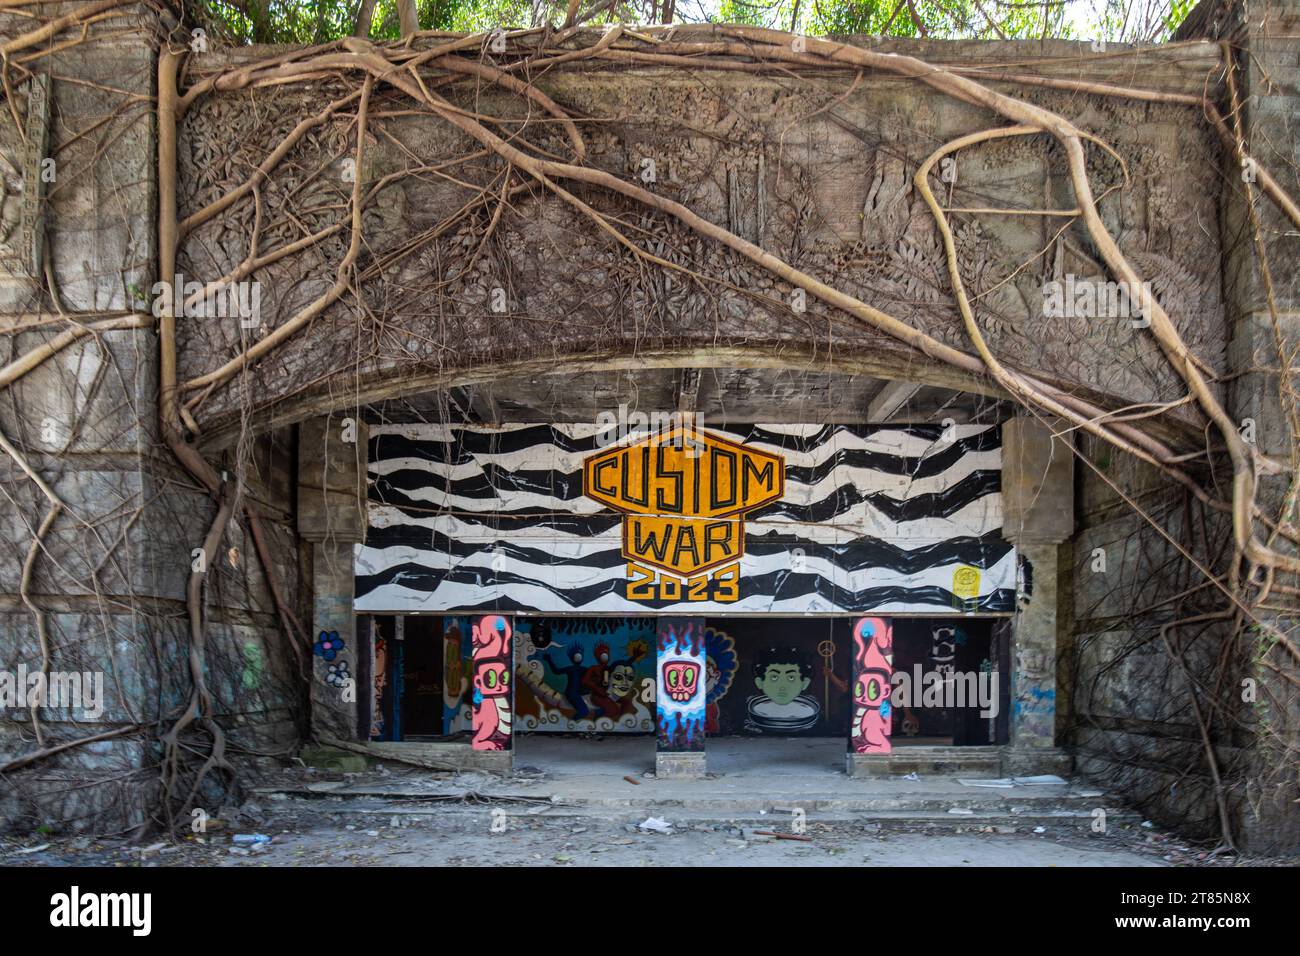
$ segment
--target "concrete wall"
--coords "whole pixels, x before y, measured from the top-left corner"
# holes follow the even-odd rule
[[[1235,637],[1225,622],[1193,620],[1224,609],[1225,598],[1187,558],[1225,575],[1232,528],[1224,515],[1197,507],[1171,480],[1135,460],[1080,437],[1080,452],[1095,465],[1078,468],[1078,533],[1073,543],[1073,630],[1060,674],[1071,698],[1070,736],[1078,769],[1125,796],[1148,816],[1213,841],[1222,832],[1214,776],[1218,773],[1230,828],[1239,846],[1254,852],[1294,852],[1300,844],[1293,755],[1297,742],[1297,694],[1288,681],[1262,664],[1258,630],[1250,627]],[[1254,428],[1257,447],[1268,455],[1291,455],[1291,412],[1279,402],[1278,379],[1266,369],[1278,364],[1274,327],[1243,172],[1235,154],[1224,151],[1219,199],[1228,372],[1236,374],[1225,396],[1233,418]],[[1295,196],[1299,67],[1296,41],[1300,4],[1287,0],[1251,6],[1248,20],[1227,4],[1203,4],[1185,24],[1182,39],[1230,39],[1240,48],[1242,120],[1247,147]],[[1250,183],[1271,273],[1280,340],[1295,350],[1300,295],[1294,229]],[[1260,501],[1274,514],[1291,475],[1265,481]],[[1216,756],[1212,770],[1188,691],[1188,679],[1197,683],[1196,697]],[[1260,621],[1294,634],[1295,619],[1274,611],[1256,611]],[[1172,664],[1165,639],[1184,656],[1186,671]],[[1193,623],[1162,632],[1162,627],[1190,617]]]
[[[332,308],[240,383],[219,389],[196,411],[210,443],[228,440],[237,407],[284,422],[316,413],[345,394],[350,402],[487,377],[557,371],[581,362],[667,361],[683,352],[735,349],[753,363],[769,358],[987,390],[989,382],[966,379],[808,297],[806,313],[790,310],[792,287],[662,214],[637,210],[598,189],[582,189],[584,200],[610,215],[633,217],[649,245],[672,260],[731,282],[707,293],[693,283],[648,278],[635,257],[564,200],[529,190],[514,196],[476,263],[469,265],[485,229],[484,215],[457,222],[437,238],[425,234],[474,194],[444,177],[392,179],[366,210],[366,262],[358,286],[366,312],[349,303]],[[559,65],[538,80],[544,92],[583,115],[619,118],[588,126],[588,164],[622,176],[641,178],[654,162],[653,191],[733,230],[810,273],[959,347],[967,347],[931,214],[910,183],[916,168],[938,143],[991,125],[990,114],[910,81],[869,74],[850,94],[851,75],[827,80],[825,99],[777,79],[723,71],[612,67],[586,60],[572,69]],[[1205,363],[1220,368],[1225,346],[1219,293],[1217,211],[1219,145],[1193,108],[1019,87],[1014,91],[1103,133],[1128,164],[1132,186],[1102,199],[1101,210]],[[959,230],[980,321],[998,353],[1050,380],[1084,381],[1096,393],[1136,400],[1172,395],[1177,385],[1148,337],[1125,320],[1062,319],[1044,336],[1042,283],[1057,274],[1103,275],[1077,225],[1055,244],[1043,216],[987,216]],[[192,213],[233,185],[299,120],[351,88],[324,83],[305,90],[283,88],[214,94],[195,103],[181,130],[182,214]],[[1012,61],[1042,77],[1126,82],[1137,71],[1154,88],[1199,96],[1220,55],[1212,43],[1077,64],[1081,43],[886,42],[873,46],[965,65]],[[340,221],[351,185],[344,162],[356,145],[345,115],[314,130],[289,152],[275,190],[263,194],[264,250],[302,237],[283,207],[284,197],[311,194],[320,206],[306,224],[320,230]],[[961,153],[952,201],[958,205],[1069,206],[1064,170],[1039,138],[1015,138],[982,145]],[[435,117],[403,115],[373,121],[374,140],[358,173],[368,185],[414,164],[449,160],[478,148]],[[337,233],[304,253],[260,270],[266,328],[272,329],[329,287],[346,244]],[[245,258],[254,209],[245,201],[195,230],[183,245],[182,270],[209,277],[225,273]],[[238,353],[239,329],[231,322],[184,323],[181,377],[201,375]],[[521,102],[484,84],[447,94],[492,115],[522,117]],[[547,150],[567,154],[561,134],[526,128]],[[410,107],[381,89],[373,113]],[[241,51],[204,58],[205,69],[255,55]],[[1097,161],[1097,183],[1118,181],[1118,166]],[[470,166],[456,177],[488,186],[490,174]],[[492,289],[506,294],[493,312]]]
[[[117,731],[121,733],[6,774],[0,793],[0,828],[28,829],[43,824],[116,832],[143,823],[157,806],[158,734],[182,711],[190,692],[185,594],[192,549],[199,545],[216,511],[164,446],[158,434],[158,344],[147,306],[156,268],[156,136],[152,100],[155,72],[153,14],[129,17],[139,36],[105,37],[122,26],[120,19],[91,27],[91,41],[36,63],[52,72],[45,155],[26,156],[10,122],[0,123],[0,152],[6,157],[0,255],[0,366],[79,324],[136,313],[142,326],[88,335],[0,392],[0,431],[66,505],[34,560],[28,596],[46,619],[49,670],[98,673],[103,685],[102,714],[81,708],[40,710],[40,743],[27,708],[0,706],[0,764],[60,742]],[[301,680],[297,675],[250,541],[234,525],[209,576],[207,671],[219,719],[236,751],[286,752],[299,737]],[[21,595],[24,559],[49,506],[34,483],[7,454],[0,457],[0,672],[38,671],[43,659],[34,616]],[[266,502],[268,538],[289,595],[300,595],[298,561],[292,523],[292,429],[253,441],[247,474],[250,492]],[[56,160],[41,210],[57,305],[43,279],[44,265],[34,260],[22,209],[36,185],[31,165],[46,157]],[[32,21],[7,14],[0,18],[0,37],[30,29]],[[14,105],[27,112],[29,96],[19,85]]]
[[[584,360],[667,361],[720,348],[823,364],[829,348],[850,369],[988,391],[989,383],[956,377],[816,305],[793,322],[788,288],[656,215],[639,221],[662,254],[726,276],[735,288],[714,297],[644,278],[641,268],[576,212],[556,199],[521,194],[495,230],[487,261],[432,295],[432,285],[463,267],[479,233],[458,227],[409,258],[397,253],[458,199],[446,182],[411,180],[383,193],[367,216],[369,265],[361,295],[384,325],[349,306],[329,311],[278,356],[217,392],[196,411],[211,448],[233,448],[244,423],[289,425],[335,405],[528,367],[550,372]],[[0,395],[0,430],[67,505],[35,561],[29,595],[47,620],[50,669],[104,672],[103,714],[44,713],[45,745],[110,730],[122,734],[5,776],[0,823],[24,828],[47,822],[119,830],[142,823],[156,803],[156,728],[173,720],[189,691],[184,597],[189,555],[208,527],[214,507],[162,445],[157,431],[158,343],[149,323],[85,338]],[[591,164],[628,176],[656,161],[661,192],[950,343],[964,344],[930,219],[908,181],[935,142],[990,125],[988,115],[905,82],[871,76],[833,109],[816,112],[777,81],[719,73],[688,77],[651,69],[602,74],[588,68],[547,74],[545,91],[583,111],[624,117],[589,133]],[[11,124],[0,123],[4,195],[0,203],[0,360],[15,358],[73,323],[146,309],[157,268],[153,19],[141,12],[138,37],[114,36],[122,21],[95,24],[91,42],[50,57],[48,156],[27,156]],[[1106,133],[1128,163],[1134,186],[1103,201],[1102,212],[1208,367],[1237,375],[1228,394],[1235,414],[1255,419],[1265,451],[1290,448],[1289,420],[1270,374],[1255,368],[1275,333],[1239,171],[1191,106],[1134,103],[1037,88],[1028,97]],[[1074,618],[1064,668],[1079,764],[1162,818],[1210,834],[1215,826],[1196,731],[1158,637],[1172,598],[1192,582],[1163,536],[1133,516],[1095,472],[1080,469],[1072,578],[1057,588],[1053,614]],[[1042,324],[1040,283],[1058,273],[1102,274],[1083,240],[1062,241],[1042,273],[1007,274],[1045,242],[1044,224],[1007,216],[958,235],[980,298],[980,317],[996,350],[1050,380],[1082,379],[1096,395],[1145,400],[1179,394],[1147,338],[1104,323]],[[209,681],[234,747],[283,753],[299,741],[305,683],[244,533],[234,526],[208,582]],[[264,147],[338,89],[323,81],[302,92],[283,88],[205,98],[185,119],[180,159],[182,216],[199,208],[261,160]],[[1197,21],[1205,34],[1247,43],[1244,119],[1253,150],[1298,194],[1296,0],[1252,9],[1250,23],[1210,15]],[[1076,44],[891,43],[881,46],[965,64],[1016,62],[1025,72],[1114,81],[1200,95],[1221,54],[1210,42],[1080,63]],[[262,501],[283,587],[302,621],[338,594],[312,594],[312,579],[347,588],[298,538],[294,431],[273,431],[244,456],[249,492]],[[33,613],[21,599],[22,563],[45,509],[33,482],[7,456],[0,461],[0,671],[41,661]],[[1025,140],[982,147],[962,156],[956,195],[988,203],[1064,205],[1068,191],[1041,144]],[[1223,541],[1222,526],[1189,518],[1165,482],[1083,441],[1080,448],[1179,540]],[[339,236],[262,274],[267,327],[283,321],[326,285],[343,252]],[[1293,780],[1232,795],[1232,812],[1247,845],[1264,848],[1297,844]],[[372,183],[408,162],[399,142],[430,162],[468,147],[431,118],[394,117],[359,174]],[[187,238],[180,268],[213,279],[246,256],[253,206],[244,202]],[[333,224],[347,183],[333,157],[347,155],[346,118],[308,138],[288,157],[287,170],[328,169],[308,192],[322,203],[310,226]],[[1300,279],[1289,225],[1260,205],[1282,339],[1300,339]],[[1253,761],[1251,719],[1295,735],[1294,690],[1259,671],[1273,697],[1215,740],[1226,768]],[[181,378],[208,371],[237,352],[238,322],[182,322]],[[283,215],[302,182],[288,171],[265,205],[267,247],[298,235]],[[0,764],[39,747],[26,710],[0,712]],[[44,204],[31,202],[42,158],[57,160]],[[1191,670],[1211,667],[1216,636],[1208,634],[1188,656]],[[519,104],[481,90],[480,109],[514,116]],[[514,289],[504,316],[489,309],[492,288]],[[0,36],[28,29],[25,19],[0,11]],[[59,298],[50,298],[38,252],[49,262]],[[35,241],[30,209],[39,213],[49,247]],[[602,210],[622,216],[627,207],[594,195]],[[1108,571],[1093,570],[1094,549],[1106,551]],[[697,131],[664,120],[691,116]]]

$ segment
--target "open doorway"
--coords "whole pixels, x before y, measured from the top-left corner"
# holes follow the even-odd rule
[[[725,774],[753,773],[802,775],[841,772],[852,708],[851,618],[726,617],[705,619],[707,760],[710,772]]]
[[[908,746],[981,746],[1005,742],[1008,727],[1010,629],[1006,621],[987,618],[896,618],[893,622],[893,646],[894,704],[891,742],[895,749]]]
[[[637,773],[655,765],[655,707],[656,621],[649,617],[574,617],[515,617],[514,747],[518,763],[554,773],[612,772]]]
[[[469,650],[467,625],[462,643],[460,619],[433,615],[359,615],[356,623],[360,652],[359,664],[361,737],[376,741],[437,741],[470,731],[469,703],[462,701]]]
[[[416,741],[440,739],[443,734],[443,618],[439,616],[407,616],[405,620],[402,662],[401,721],[404,741]]]
[[[718,773],[804,774],[821,771],[841,773],[853,709],[852,618],[724,617],[705,620],[708,769]],[[894,687],[891,743],[895,751],[914,746],[981,746],[1005,741],[1008,697],[1009,626],[989,618],[892,618]]]

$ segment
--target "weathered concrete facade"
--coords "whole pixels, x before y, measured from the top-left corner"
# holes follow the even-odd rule
[[[79,737],[105,737],[11,773],[0,797],[0,821],[17,828],[49,824],[114,831],[141,825],[157,812],[159,747],[153,730],[174,720],[189,696],[185,603],[192,551],[211,521],[210,502],[160,442],[158,424],[158,342],[149,308],[156,270],[155,20],[141,10],[127,18],[136,33],[107,37],[115,23],[91,26],[92,42],[33,63],[51,73],[49,115],[28,119],[28,129],[46,129],[46,156],[26,156],[8,123],[0,141],[5,161],[0,293],[5,364],[74,330],[80,338],[2,390],[0,430],[66,507],[34,553],[27,598],[44,613],[46,656],[23,591],[23,571],[50,503],[8,454],[0,457],[0,482],[6,501],[0,512],[0,670],[73,672],[103,675],[102,713],[90,708],[41,709],[39,738],[27,708],[6,707],[0,720],[0,764]],[[209,683],[232,749],[287,754],[301,736],[300,680],[246,535],[234,524],[208,582]],[[272,506],[265,525],[284,580],[298,596],[298,561],[292,536],[290,432],[255,438],[245,488]],[[26,241],[26,202],[40,182],[41,158],[55,160],[40,204],[46,239],[38,261]],[[28,30],[30,20],[0,11],[0,36]],[[19,86],[18,108],[30,103],[27,83]],[[52,275],[57,298],[50,298],[46,272]]]
[[[345,681],[364,681],[352,604],[353,547],[364,539],[364,406],[389,399],[535,375],[667,367],[811,369],[1005,398],[991,378],[956,372],[812,299],[792,311],[795,289],[661,215],[588,190],[581,197],[608,216],[632,219],[658,257],[728,279],[720,293],[644,269],[574,204],[521,189],[491,235],[443,217],[467,202],[464,186],[438,175],[399,177],[415,156],[432,168],[474,147],[431,117],[402,115],[398,98],[375,94],[384,134],[372,134],[363,168],[348,168],[350,124],[320,123],[292,151],[291,172],[184,235],[178,271],[203,282],[234,273],[247,258],[255,221],[264,251],[321,234],[304,252],[247,273],[260,282],[260,319],[181,317],[178,371],[199,445],[261,508],[280,587],[307,634],[336,634],[344,649],[328,659],[285,628],[242,525],[234,521],[206,585],[209,674],[218,721],[248,754],[287,754],[305,738],[358,740],[361,722]],[[171,456],[158,427],[159,352],[151,308],[157,269],[157,137],[152,102],[158,38],[142,14],[139,38],[116,37],[51,56],[49,148],[59,170],[39,209],[58,298],[51,300],[23,195],[40,180],[11,129],[0,134],[7,170],[0,315],[10,362],[75,323],[118,322],[66,348],[0,393],[0,429],[66,504],[23,585],[23,564],[49,504],[21,468],[3,458],[5,560],[0,561],[0,669],[100,670],[109,675],[101,717],[43,712],[40,742],[26,711],[6,710],[0,723],[0,763],[86,733],[120,733],[14,774],[0,813],[13,826],[68,819],[89,826],[136,827],[156,810],[159,750],[152,730],[174,721],[188,697],[186,595],[192,552],[212,522],[213,501]],[[620,117],[589,132],[589,164],[631,178],[957,348],[969,348],[931,216],[910,183],[917,164],[940,142],[990,126],[988,113],[901,79],[867,76],[853,94],[818,114],[776,79],[706,70],[708,83],[651,67],[548,73],[540,88],[584,114]],[[1122,789],[1151,814],[1212,831],[1215,797],[1209,776],[1165,772],[1171,757],[1193,765],[1202,742],[1176,702],[1186,692],[1161,643],[1167,605],[1194,582],[1168,570],[1178,550],[1112,488],[1114,480],[1174,537],[1226,535],[1223,525],[1198,526],[1165,480],[1079,434],[1074,444],[1098,469],[1071,464],[1064,440],[1030,417],[1003,424],[1016,443],[1003,477],[1018,519],[1004,531],[1032,569],[1032,589],[1014,618],[1012,739],[999,768],[1012,772],[1076,769]],[[1238,165],[1190,104],[1140,102],[1031,85],[1022,94],[1106,135],[1128,166],[1131,184],[1101,200],[1102,217],[1154,287],[1199,361],[1220,376],[1234,415],[1257,422],[1264,451],[1288,450],[1290,418],[1260,352],[1272,347],[1275,314],[1287,342],[1300,313],[1295,241],[1270,206],[1259,204],[1275,309],[1251,246],[1253,228]],[[1068,275],[1104,279],[1106,271],[1086,243],[1027,216],[969,219],[957,235],[989,344],[1009,362],[1111,408],[1181,399],[1182,385],[1128,318],[1042,320],[1042,283]],[[215,93],[198,101],[182,122],[178,172],[182,222],[246,178],[270,145],[351,87],[328,79],[310,87]],[[884,48],[988,70],[1010,61],[1031,77],[1120,83],[1140,71],[1145,85],[1170,94],[1223,96],[1220,46],[1210,41],[1091,60],[1074,44],[889,43]],[[1283,3],[1268,24],[1196,20],[1191,27],[1245,44],[1246,139],[1295,194],[1298,8]],[[1025,137],[964,152],[953,182],[983,206],[1068,207],[1070,186],[1041,143]],[[357,177],[376,194],[364,217],[368,240],[354,288],[273,354],[208,393],[201,380],[327,291],[347,250],[346,201]],[[1294,779],[1281,779],[1266,793],[1232,793],[1230,811],[1246,844],[1264,849],[1297,845]],[[1295,696],[1277,676],[1240,674],[1270,684],[1271,725],[1295,735]],[[1224,762],[1258,760],[1247,713],[1222,738]],[[518,101],[486,88],[474,100],[484,114],[522,118]],[[194,77],[265,50],[195,56]],[[1117,168],[1097,159],[1098,193],[1122,180]],[[664,755],[665,770],[698,769],[689,755]],[[45,652],[27,598],[46,615]],[[1167,427],[1185,437],[1197,429],[1190,414]],[[559,129],[539,141],[563,153]],[[343,440],[345,417],[361,432]],[[23,29],[4,16],[0,33]]]

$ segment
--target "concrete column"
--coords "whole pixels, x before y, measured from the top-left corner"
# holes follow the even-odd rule
[[[1293,433],[1293,408],[1277,372],[1300,346],[1300,246],[1293,223],[1263,195],[1259,184],[1234,154],[1226,154],[1221,224],[1224,252],[1224,304],[1229,326],[1227,408],[1261,453],[1287,462],[1300,437]],[[1295,133],[1300,106],[1300,0],[1276,0],[1264,5],[1231,8],[1216,36],[1231,36],[1237,56],[1241,116],[1247,152],[1276,178],[1292,197],[1300,195],[1300,144]],[[1286,772],[1281,748],[1300,745],[1300,697],[1287,672],[1286,651],[1274,646],[1247,676],[1257,682],[1255,701],[1242,707],[1241,720],[1259,733],[1254,742],[1252,782],[1238,812],[1238,848],[1263,854],[1293,851],[1300,842],[1300,804],[1295,799],[1295,772]],[[1265,607],[1255,612],[1262,624],[1294,639],[1300,628],[1300,607],[1273,592]],[[1266,515],[1275,516],[1285,510],[1294,474],[1260,475],[1256,501]],[[1270,282],[1266,284],[1254,235],[1256,220],[1267,255]],[[1219,746],[1237,744],[1243,739],[1218,719]],[[1286,539],[1278,535],[1272,546],[1287,551]]]
[[[1072,536],[1074,528],[1074,457],[1069,440],[1054,436],[1052,425],[1029,416],[1012,419],[1003,425],[1002,503],[1004,536],[1015,545],[1024,564],[1028,596],[1021,601],[1014,620],[1011,654],[1011,681],[1010,750],[1004,762],[1006,773],[1062,772],[1068,769],[1069,759],[1057,749],[1056,731],[1057,711],[1056,669],[1058,648],[1066,637],[1061,630],[1069,625],[1062,615],[1058,584],[1060,545]]]
[[[853,621],[853,698],[854,706],[849,732],[846,771],[850,776],[885,775],[888,771],[892,726],[891,686],[892,670],[892,623],[888,618],[864,617]]]
[[[472,618],[473,672],[472,746],[474,750],[508,752],[512,750],[512,720],[513,698],[512,662],[513,658],[513,628],[511,619],[500,614]]]
[[[312,546],[313,626],[313,674],[310,694],[313,732],[320,738],[358,739],[360,723],[358,708],[358,651],[354,607],[354,546],[364,540],[366,521],[367,428],[359,419],[338,414],[306,422],[299,426],[297,512],[299,534]]]
[[[704,622],[702,618],[672,618],[658,619],[656,682],[657,745],[655,775],[665,777],[686,777],[703,775],[705,768],[705,717],[706,711]]]

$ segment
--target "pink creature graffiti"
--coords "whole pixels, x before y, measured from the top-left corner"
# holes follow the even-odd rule
[[[858,753],[891,753],[891,710],[892,632],[889,622],[884,619],[868,617],[855,620],[853,631],[855,656],[854,712],[852,747]]]
[[[697,692],[700,666],[697,662],[681,660],[675,660],[664,663],[664,681],[668,695],[674,702],[685,703]]]
[[[509,749],[511,740],[510,654],[512,633],[509,618],[495,615],[474,619],[471,627],[474,671],[473,682],[474,696],[472,745],[474,749],[497,751]]]

